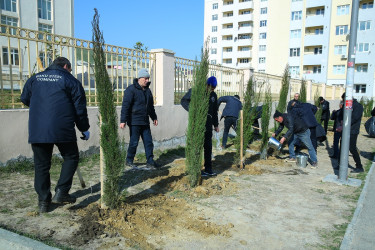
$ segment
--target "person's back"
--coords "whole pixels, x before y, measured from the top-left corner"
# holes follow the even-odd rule
[[[80,131],[88,131],[89,125],[87,117],[86,100],[85,94],[81,84],[67,70],[53,64],[43,72],[37,74],[28,80],[29,83],[21,96],[21,101],[25,104],[30,107],[29,114],[29,143],[55,143],[76,141],[75,123]]]
[[[219,107],[221,103],[226,103],[226,105],[223,110],[222,114],[222,118],[223,117],[229,116],[237,118],[239,117],[239,113],[242,108],[242,104],[240,100],[235,96],[223,96],[218,99],[218,107]]]

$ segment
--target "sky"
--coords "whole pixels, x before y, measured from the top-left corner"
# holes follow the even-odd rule
[[[94,13],[94,7],[98,10],[100,17],[100,21],[99,26],[103,33],[104,39],[106,44],[129,48],[133,48],[138,41],[143,43],[149,50],[162,48],[171,50],[175,52],[175,56],[190,59],[200,59],[200,55],[203,44],[204,16],[204,0],[132,0],[74,0],[74,21],[75,25],[74,36],[79,39],[92,40],[92,27],[91,23]]]

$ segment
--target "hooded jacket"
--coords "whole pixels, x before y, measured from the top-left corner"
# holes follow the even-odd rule
[[[158,119],[154,108],[154,104],[152,92],[149,88],[150,81],[144,90],[138,83],[138,79],[134,79],[133,84],[128,87],[124,92],[121,112],[120,123],[126,123],[129,125],[150,125],[149,116],[153,121]]]
[[[222,113],[222,117],[220,118],[224,117],[229,116],[237,118],[239,117],[239,113],[242,108],[242,104],[240,100],[237,98],[233,96],[223,96],[218,99],[218,104],[217,106],[219,107],[221,103],[226,103],[226,105]]]
[[[90,127],[87,113],[85,93],[81,83],[75,77],[62,67],[53,64],[44,71],[37,74],[28,79],[23,89],[21,96],[21,102],[30,107],[29,114],[29,134],[28,143],[56,143],[73,142],[77,140],[75,126],[82,132],[87,131]]]
[[[298,102],[293,106],[291,107],[290,112],[291,112],[303,119],[306,124],[309,128],[312,128],[318,126],[319,123],[317,121],[315,117],[315,113],[317,112],[317,108],[316,106],[309,103],[302,103]]]

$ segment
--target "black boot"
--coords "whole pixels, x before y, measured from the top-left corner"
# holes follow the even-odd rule
[[[38,205],[39,209],[39,213],[45,213],[49,212],[49,208],[51,203],[50,201],[39,201]]]
[[[55,194],[53,198],[52,197],[52,202],[57,203],[74,203],[76,202],[76,198],[72,196],[67,193],[64,192],[59,189],[57,189]]]

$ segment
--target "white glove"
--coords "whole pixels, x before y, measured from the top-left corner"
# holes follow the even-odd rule
[[[82,135],[84,136],[80,137],[82,140],[88,140],[90,137],[90,132],[88,131],[84,131],[86,132],[82,132]]]

